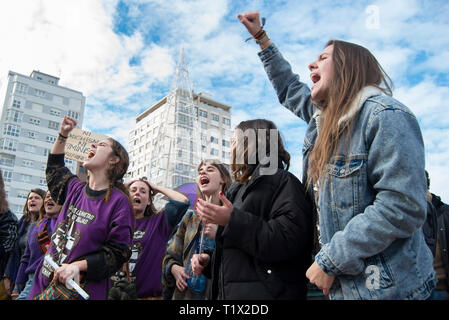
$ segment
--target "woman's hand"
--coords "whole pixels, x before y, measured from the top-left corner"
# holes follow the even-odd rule
[[[77,121],[73,118],[65,115],[61,123],[60,132],[63,136],[68,137],[68,136],[72,130],[76,127],[77,123]]]
[[[315,261],[309,268],[306,272],[306,277],[308,278],[310,282],[314,284],[321,290],[322,290],[324,295],[328,296],[334,280],[336,276],[330,276],[325,273],[319,266]]]
[[[206,268],[210,261],[210,257],[207,253],[203,253],[201,254],[194,254],[191,259],[191,266],[193,274],[197,276],[201,275],[203,273],[205,266]]]
[[[186,288],[187,286],[186,279],[189,279],[189,276],[185,271],[184,267],[174,264],[171,268],[171,272],[174,277],[176,281],[176,287],[177,287],[179,291],[183,292]]]
[[[237,16],[241,23],[245,26],[248,31],[253,37],[262,29],[260,21],[259,13],[258,11],[254,11],[252,12],[246,12],[242,14],[238,14]]]
[[[55,279],[64,284],[66,284],[67,281],[71,279],[79,280],[79,275],[80,271],[79,267],[75,264],[62,264],[61,266],[54,271],[54,279]]]
[[[205,201],[199,198],[196,205],[196,209],[200,218],[203,222],[205,224],[211,223],[219,225],[224,226],[228,223],[231,214],[233,210],[233,206],[231,202],[226,198],[221,191],[219,197],[222,202],[223,202],[223,206],[216,205]]]
[[[218,228],[218,226],[217,224],[207,223],[204,227],[204,234],[208,237],[213,240],[215,240],[216,233]]]

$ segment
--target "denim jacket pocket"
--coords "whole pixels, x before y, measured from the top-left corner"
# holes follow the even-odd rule
[[[366,267],[364,271],[366,278],[366,284],[367,288],[371,291],[377,290],[381,288],[383,289],[388,288],[394,285],[394,278],[392,272],[390,268],[386,262],[384,257],[382,253],[376,255],[365,259],[365,265]]]
[[[335,231],[343,230],[347,223],[351,220],[353,216],[359,213],[360,186],[363,186],[364,182],[364,173],[362,169],[365,163],[364,158],[348,158],[344,159],[339,159],[331,161],[328,168],[328,173],[330,190],[331,209]]]

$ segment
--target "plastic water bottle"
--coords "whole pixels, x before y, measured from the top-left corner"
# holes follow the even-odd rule
[[[190,264],[190,259],[189,259],[186,270],[189,276],[189,279],[187,279],[187,285],[190,290],[197,292],[204,292],[207,279],[203,274],[202,274],[198,276],[193,274],[193,271]],[[210,238],[204,235],[203,234],[202,241],[202,245],[198,246],[198,250],[200,246],[203,249],[200,251],[204,252],[205,250],[210,251],[214,249],[214,244],[215,246],[214,240],[210,239]]]

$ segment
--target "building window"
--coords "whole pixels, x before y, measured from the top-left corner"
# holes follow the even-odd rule
[[[46,93],[45,91],[37,89],[35,89],[35,94],[40,97],[45,97]]]
[[[226,125],[230,125],[230,119],[226,118],[223,117],[222,119],[222,123]]]
[[[29,131],[28,134],[28,138],[35,139],[39,138],[38,137],[38,133],[37,132]]]
[[[49,128],[57,130],[59,129],[59,124],[58,122],[50,121],[49,122],[48,128]]]
[[[35,153],[36,149],[36,147],[34,146],[25,144],[24,147],[24,152],[33,153]]]
[[[56,137],[51,136],[47,136],[46,139],[46,141],[50,143],[54,143],[56,141]]]
[[[34,124],[32,125],[40,126],[40,119],[35,117],[30,117],[29,119],[29,123]]]
[[[0,157],[0,165],[2,165],[12,167],[14,166],[14,158],[5,157],[1,156],[3,157]]]
[[[41,177],[39,181],[39,185],[45,187],[47,186],[47,184],[46,179]]]
[[[205,145],[200,146],[202,147],[202,152],[207,152],[207,149]]]
[[[225,159],[229,159],[230,157],[229,152],[223,151],[222,152],[222,158]]]
[[[180,125],[189,126],[189,127],[193,126],[193,119],[191,117],[180,113],[179,115],[178,113],[178,124]]]
[[[210,138],[210,142],[216,144],[218,144],[218,138],[211,136]]]
[[[8,110],[7,112],[6,121],[20,122],[22,121],[22,117],[23,113],[15,110]]]
[[[22,166],[24,167],[33,168],[34,166],[34,162],[31,160],[23,160],[22,162]]]
[[[61,110],[53,108],[51,108],[50,113],[51,115],[55,116],[60,117],[62,114]]]
[[[28,195],[28,191],[24,190],[18,190],[17,193],[17,198],[23,199],[27,199]]]
[[[210,153],[210,155],[214,156],[218,156],[218,150],[214,148],[211,148]]]
[[[12,136],[18,137],[20,133],[20,127],[13,125],[8,124],[6,125],[5,125],[3,133],[4,134]]]
[[[17,141],[11,139],[5,138],[6,139],[2,139],[1,144],[2,149],[5,150],[16,151],[17,145]]]
[[[207,129],[208,127],[207,123],[202,121],[201,122],[201,129]]]
[[[211,116],[213,121],[217,121],[218,123],[219,119],[219,115],[212,113]]]
[[[206,118],[208,117],[208,113],[204,110],[200,109],[199,111],[199,115]]]
[[[26,94],[26,93],[28,86],[25,84],[18,82],[16,82],[15,86],[15,90],[13,90],[17,93],[19,93]]]
[[[78,119],[79,117],[79,113],[71,110],[69,110],[68,113],[69,116],[75,119]]]
[[[44,149],[44,153],[43,151],[44,156],[46,156],[47,157],[50,153],[50,149]]]
[[[11,171],[6,170],[2,170],[2,173],[4,182],[11,182],[12,180],[13,172]]]
[[[222,140],[222,146],[226,147],[230,147],[230,142],[225,140]]]
[[[14,99],[13,102],[12,106],[19,109],[21,108],[21,101],[19,100]]]
[[[20,176],[20,180],[21,182],[30,183],[32,179],[32,176],[31,175],[21,174]]]

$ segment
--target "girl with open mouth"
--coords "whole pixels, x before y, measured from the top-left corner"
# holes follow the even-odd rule
[[[436,283],[432,254],[425,241],[422,230],[427,213],[427,188],[425,172],[425,158],[423,138],[417,118],[409,108],[393,98],[392,81],[372,53],[360,45],[340,40],[329,40],[315,60],[308,65],[312,87],[301,81],[279,50],[271,41],[260,23],[259,13],[255,11],[237,15],[239,19],[260,46],[259,56],[267,74],[278,96],[279,102],[307,123],[303,151],[303,181],[307,186],[309,197],[314,200],[317,217],[317,248],[313,262],[306,272],[307,278],[321,290],[323,294],[333,300],[386,299],[425,300],[430,296]]]
[[[218,225],[215,241],[216,246],[212,256],[205,254],[195,254],[191,261],[194,274],[204,273],[211,276],[212,288],[207,295],[209,300],[241,300],[304,299],[306,292],[306,279],[304,273],[310,261],[313,239],[312,208],[310,201],[306,197],[302,183],[288,171],[290,163],[290,155],[284,148],[280,134],[273,122],[263,119],[242,121],[236,128],[231,151],[231,167],[235,182],[231,186],[226,196],[220,192],[221,204],[209,203],[200,199],[197,204],[198,215],[204,223],[213,223]],[[272,164],[259,161],[269,154],[271,159],[276,159],[278,165],[272,174],[265,174],[265,168]],[[248,160],[252,154],[259,155],[252,161]],[[266,148],[261,148],[263,136]],[[277,144],[277,150],[270,149]],[[243,158],[237,153],[243,152]],[[242,133],[243,138],[239,136],[238,132]]]
[[[137,298],[144,300],[158,300],[162,299],[161,273],[161,263],[164,255],[166,244],[173,229],[179,222],[189,207],[190,203],[188,197],[177,191],[160,186],[155,185],[145,178],[139,178],[141,179],[129,181],[126,185],[130,193],[136,222],[133,239],[132,254],[128,266],[131,277],[131,281],[135,284],[137,292]],[[168,201],[163,210],[157,211],[153,204],[154,196],[159,193],[167,197]],[[109,299],[119,299],[117,294],[110,292]]]
[[[214,242],[217,225],[210,223],[202,223],[195,210],[188,210],[184,216],[179,226],[177,231],[168,243],[166,253],[162,263],[163,273],[163,284],[168,287],[174,287],[173,300],[204,300],[206,296],[207,286],[209,283],[205,280],[197,279],[201,286],[196,286],[193,280],[194,278],[190,266],[190,260],[193,254],[198,253],[201,241],[205,252],[212,254],[214,247]],[[214,204],[221,205],[220,193],[226,193],[232,181],[228,168],[223,164],[215,160],[204,160],[198,166],[198,174],[196,182],[197,186],[197,199],[202,199]]]
[[[39,188],[34,188],[28,193],[26,201],[23,208],[23,216],[19,219],[18,235],[15,246],[6,269],[6,278],[10,285],[12,290],[11,295],[12,299],[17,299],[24,288],[25,284],[23,279],[17,279],[18,273],[23,255],[25,254],[30,231],[35,225],[39,224],[45,214],[44,203],[45,191]]]
[[[41,210],[42,219],[38,223],[32,227],[29,233],[26,250],[22,258],[16,282],[22,290],[17,300],[25,300],[27,299],[34,282],[35,273],[39,264],[42,260],[50,245],[50,237],[54,229],[56,219],[62,208],[62,206],[55,203],[51,196],[50,191],[47,191],[43,203],[43,210]]]
[[[89,173],[88,183],[79,180],[65,165],[64,158],[65,145],[69,134],[77,124],[75,119],[65,116],[61,123],[59,135],[53,146],[48,159],[46,172],[48,187],[56,203],[63,206],[57,219],[51,239],[51,244],[46,254],[51,260],[47,263],[46,258],[39,264],[29,299],[80,299],[105,300],[109,287],[109,278],[129,259],[134,225],[131,202],[128,191],[121,181],[129,165],[128,153],[118,141],[108,138],[92,145],[87,159],[83,162],[83,166]],[[82,291],[66,286],[68,279],[77,282]],[[54,269],[53,264],[60,265]]]

